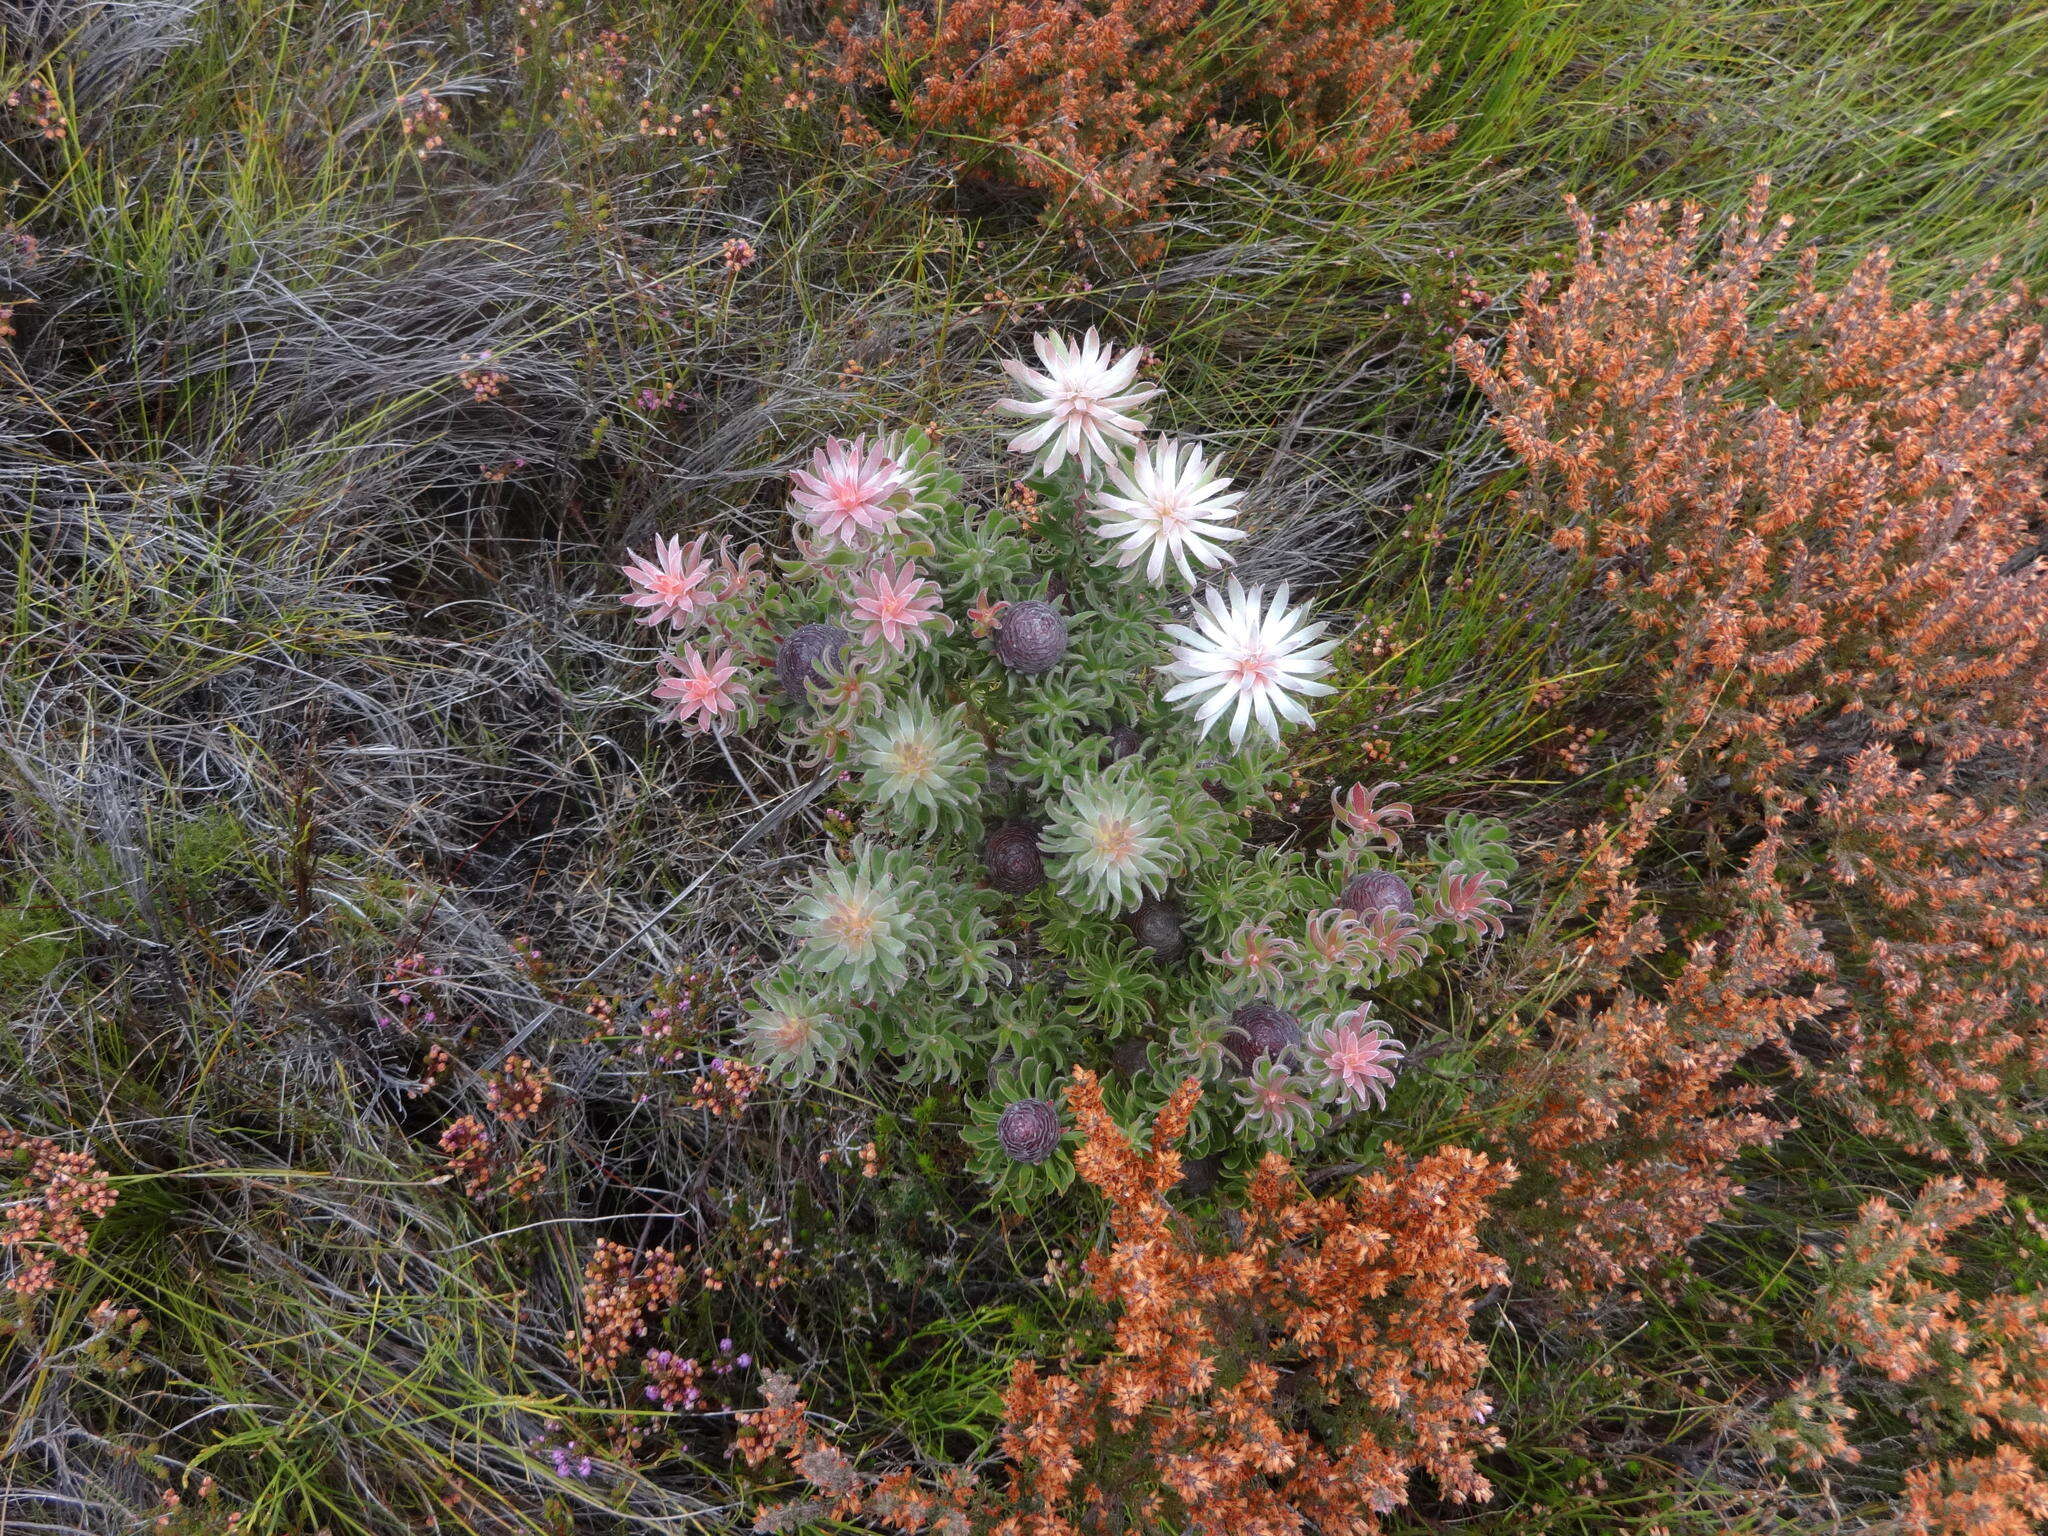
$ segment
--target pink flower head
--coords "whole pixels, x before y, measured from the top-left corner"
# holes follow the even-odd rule
[[[1386,1088],[1392,1084],[1405,1047],[1385,1031],[1384,1025],[1370,1016],[1370,1007],[1361,1007],[1340,1014],[1311,1032],[1304,1043],[1307,1066],[1320,1091],[1342,1108],[1361,1109],[1371,1103],[1384,1110]]]
[[[1307,1082],[1278,1058],[1269,1056],[1256,1061],[1247,1075],[1237,1084],[1236,1097],[1243,1110],[1242,1127],[1266,1140],[1279,1142],[1299,1140],[1316,1129],[1323,1118],[1304,1089]]]
[[[1385,971],[1389,979],[1400,976],[1418,965],[1428,955],[1428,945],[1415,918],[1392,906],[1377,909],[1355,923],[1350,934],[1350,949],[1361,960],[1376,964]]]
[[[688,647],[674,663],[678,674],[663,678],[654,689],[655,698],[675,704],[675,716],[683,725],[709,731],[727,717],[736,716],[745,698],[745,685],[735,681],[740,669],[729,648],[707,659],[696,647]]]
[[[1370,787],[1355,783],[1347,791],[1332,792],[1333,813],[1340,823],[1367,839],[1383,838],[1391,849],[1399,849],[1401,836],[1392,829],[1397,825],[1413,825],[1412,806],[1401,802],[1391,802],[1382,808],[1374,803],[1380,792],[1398,789],[1398,783],[1386,782]]]
[[[925,640],[923,627],[934,622],[949,632],[952,625],[940,610],[939,590],[935,584],[922,578],[914,561],[889,561],[865,570],[855,583],[850,617],[862,631],[862,641],[870,646],[884,642],[900,653]]]
[[[1002,613],[1009,605],[1005,600],[991,599],[985,588],[978,592],[967,610],[967,615],[976,639],[987,639],[993,634],[996,622]]]
[[[712,566],[703,556],[704,537],[698,537],[685,546],[679,538],[662,539],[658,534],[654,543],[655,557],[651,562],[628,549],[630,564],[619,568],[637,590],[622,595],[621,600],[629,606],[647,610],[637,618],[640,623],[653,626],[666,622],[678,629],[686,628],[715,598],[708,582]]]
[[[830,439],[812,455],[811,469],[792,472],[794,514],[814,527],[826,541],[856,548],[867,535],[891,533],[903,519],[921,520],[920,515],[907,507],[908,482],[903,469],[879,442],[870,448],[864,436],[852,440]]]
[[[1359,926],[1356,915],[1340,908],[1333,908],[1312,915],[1305,926],[1305,948],[1311,964],[1319,973],[1338,969],[1350,971],[1361,970],[1368,957],[1359,953],[1354,941]]]
[[[1275,934],[1270,924],[1247,920],[1239,925],[1222,951],[1204,951],[1204,958],[1213,963],[1239,972],[1262,992],[1281,983],[1299,955],[1299,947],[1293,940]]]
[[[765,585],[766,575],[761,568],[762,552],[759,546],[750,544],[737,555],[733,554],[730,539],[722,539],[712,583],[718,602],[732,608],[745,609],[755,602],[756,590]]]
[[[1453,928],[1459,937],[1466,938],[1487,934],[1498,937],[1505,931],[1500,914],[1509,910],[1509,904],[1496,893],[1503,887],[1500,879],[1484,869],[1468,873],[1454,865],[1443,873],[1434,896],[1435,923]]]

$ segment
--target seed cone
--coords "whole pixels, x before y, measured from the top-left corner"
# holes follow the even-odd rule
[[[1232,1015],[1232,1028],[1224,1042],[1240,1069],[1247,1071],[1260,1059],[1274,1056],[1299,1043],[1302,1037],[1299,1021],[1295,1015],[1270,1003],[1254,1002],[1239,1008]]]
[[[1347,883],[1340,897],[1342,907],[1363,917],[1391,907],[1411,917],[1416,910],[1413,894],[1406,882],[1398,875],[1390,871],[1369,871],[1355,877]]]
[[[1046,874],[1036,830],[1026,825],[1013,823],[996,828],[986,840],[983,851],[986,871],[990,884],[999,891],[1013,895],[1027,894],[1045,882]]]
[[[1008,1104],[999,1115],[996,1138],[1004,1153],[1017,1162],[1031,1164],[1045,1162],[1058,1147],[1062,1133],[1058,1111],[1049,1101],[1037,1098],[1028,1098]]]
[[[1135,728],[1127,724],[1119,724],[1109,729],[1102,737],[1104,744],[1103,760],[1106,765],[1136,754],[1142,746],[1143,737]]]
[[[1140,946],[1150,951],[1155,962],[1162,965],[1171,964],[1184,956],[1186,945],[1180,910],[1172,903],[1154,898],[1147,898],[1125,918],[1126,925]]]
[[[848,632],[836,626],[824,624],[806,624],[793,631],[779,646],[774,665],[775,674],[784,693],[791,699],[800,703],[808,701],[808,684],[820,680],[822,665],[838,665],[851,638]]]
[[[1049,671],[1059,663],[1067,648],[1067,626],[1065,618],[1052,603],[1036,600],[1009,603],[995,621],[994,644],[998,658],[1011,670],[1024,675],[1038,675]]]

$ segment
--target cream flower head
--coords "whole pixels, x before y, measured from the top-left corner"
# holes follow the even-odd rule
[[[1262,587],[1248,593],[1233,577],[1226,598],[1212,588],[1204,592],[1193,608],[1194,625],[1168,625],[1165,632],[1179,643],[1165,672],[1178,680],[1165,696],[1194,711],[1203,735],[1228,713],[1231,745],[1240,745],[1251,722],[1277,742],[1285,721],[1311,725],[1312,715],[1296,696],[1328,695],[1334,688],[1318,680],[1330,669],[1328,657],[1338,640],[1317,640],[1328,625],[1308,622],[1308,608],[1288,606],[1289,587],[1283,583],[1268,600]]]
[[[900,815],[918,830],[929,830],[948,822],[958,822],[960,809],[971,801],[981,779],[982,743],[964,727],[964,711],[960,706],[937,717],[922,700],[913,700],[895,708],[880,721],[861,730],[859,741],[864,787],[873,800]]]
[[[1159,393],[1157,386],[1131,387],[1145,355],[1142,348],[1130,348],[1119,357],[1092,327],[1078,343],[1056,332],[1040,332],[1033,340],[1043,373],[1013,359],[1003,359],[1002,367],[1030,398],[999,401],[999,410],[1034,421],[1007,445],[1012,452],[1033,454],[1039,472],[1050,475],[1071,457],[1085,478],[1090,478],[1121,449],[1138,446],[1146,421],[1130,411]]]
[[[1227,490],[1233,481],[1212,471],[1200,445],[1169,440],[1139,446],[1127,464],[1111,463],[1109,471],[1110,488],[1098,490],[1091,512],[1098,521],[1097,533],[1117,546],[1114,563],[1158,586],[1165,577],[1169,559],[1189,587],[1198,581],[1190,559],[1213,571],[1234,559],[1222,546],[1245,537],[1244,530],[1228,525],[1237,515],[1242,493]]]
[[[913,963],[930,949],[915,904],[916,886],[886,853],[870,844],[861,844],[851,858],[819,872],[795,908],[802,965],[855,995],[895,991],[908,979]]]
[[[1146,895],[1161,893],[1175,863],[1166,830],[1170,819],[1167,804],[1149,787],[1106,775],[1094,775],[1054,807],[1040,847],[1054,859],[1061,892],[1091,910],[1106,911],[1132,907]]]

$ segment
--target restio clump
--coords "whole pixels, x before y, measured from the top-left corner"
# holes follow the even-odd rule
[[[1498,931],[1512,863],[1495,824],[1455,820],[1418,855],[1401,848],[1410,809],[1360,785],[1336,796],[1335,844],[1321,857],[1247,845],[1249,822],[1290,784],[1280,737],[1309,722],[1339,637],[1284,587],[1247,589],[1231,575],[1242,496],[1204,450],[1149,431],[1143,353],[1089,337],[1044,339],[1003,409],[1026,420],[1011,448],[1033,460],[1023,484],[974,494],[923,435],[908,431],[826,442],[792,478],[791,546],[776,559],[670,536],[626,569],[635,615],[671,643],[656,698],[687,731],[771,733],[827,780],[842,834],[792,895],[781,950],[769,949],[738,1049],[782,1085],[825,1084],[845,1070],[968,1088],[973,1165],[1004,1199],[1020,1203],[1067,1188],[1075,1175],[1059,1106],[1074,1067],[1114,1068],[1117,1112],[1142,1125],[1189,1076],[1201,1081],[1189,1155],[1241,1173],[1266,1149],[1369,1140],[1403,1049],[1360,999]]]

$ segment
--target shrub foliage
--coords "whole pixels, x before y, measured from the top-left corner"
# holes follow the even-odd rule
[[[1776,1058],[1858,1127],[1920,1153],[1980,1157],[2036,1128],[2048,1061],[2048,910],[2041,897],[2042,824],[2024,802],[2044,717],[2041,449],[2048,440],[2048,367],[2035,308],[1982,273],[1944,303],[1896,301],[1881,252],[1828,292],[1809,257],[1768,297],[1787,226],[1766,219],[1763,185],[1712,256],[1699,210],[1638,206],[1602,238],[1581,214],[1579,252],[1565,283],[1537,278],[1495,357],[1467,339],[1456,350],[1528,474],[1519,498],[1640,641],[1620,742],[1644,759],[1617,813],[1582,833],[1561,909],[1586,921],[1569,954],[1576,1002],[1548,1022],[1549,1058],[1519,1075],[1537,1110],[1517,1132],[1526,1162],[1556,1180],[1558,1221],[1571,1234],[1548,1261],[1576,1279],[1613,1281],[1621,1266],[1684,1244],[1727,1204],[1730,1160],[1784,1128],[1761,1085],[1736,1073]],[[1672,849],[1684,850],[1685,890],[1659,886]]]
[[[1177,185],[1217,175],[1263,135],[1280,152],[1364,181],[1385,177],[1448,143],[1455,129],[1419,130],[1408,109],[1435,72],[1415,63],[1415,45],[1395,28],[1392,0],[1276,0],[1247,6],[1208,0],[962,0],[942,5],[889,5],[850,0],[829,21],[825,45],[838,81],[876,92],[912,130],[938,140],[955,163],[1042,193],[1049,224],[1116,229],[1154,217]]]

